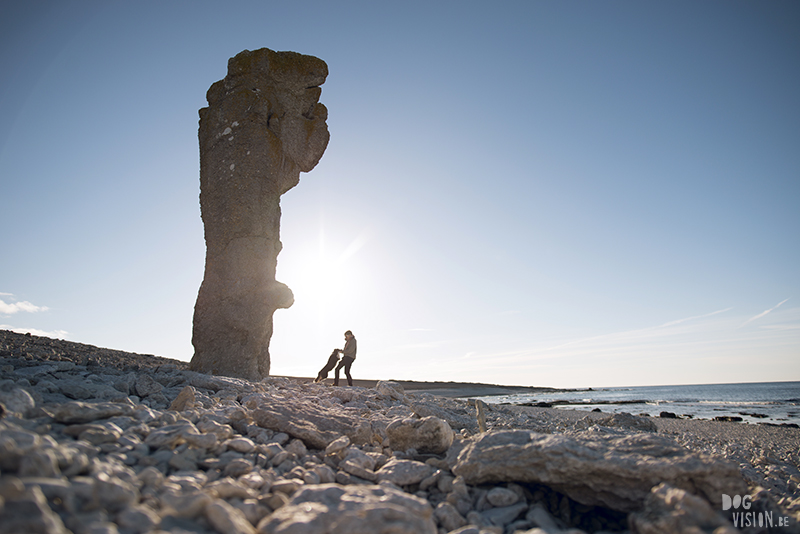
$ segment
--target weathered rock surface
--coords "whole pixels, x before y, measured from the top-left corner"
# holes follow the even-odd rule
[[[299,439],[318,449],[324,449],[333,441],[345,434],[353,443],[360,444],[370,443],[374,435],[386,434],[384,429],[389,421],[378,417],[372,422],[355,413],[342,412],[333,406],[322,404],[309,400],[295,398],[283,399],[272,396],[255,396],[244,398],[245,405],[253,411],[253,418],[260,426],[277,430]]]
[[[703,499],[678,488],[662,483],[652,489],[651,493],[647,496],[643,510],[630,514],[630,523],[633,530],[639,534],[683,534],[693,527],[717,534],[734,534],[738,531]]]
[[[387,486],[353,486],[345,487],[334,484],[304,487],[289,502],[259,524],[258,531],[263,534],[437,534],[436,526],[432,518],[433,510],[426,501]]]
[[[395,400],[405,400],[405,392],[402,385],[393,381],[379,381],[376,385],[376,391],[381,394],[389,397]]]
[[[611,428],[617,428],[642,432],[657,432],[657,427],[650,417],[635,416],[628,413],[618,413],[603,419],[597,420],[588,416],[576,422],[575,429],[586,429],[595,426],[601,426]]]
[[[575,426],[545,410],[529,416],[493,404],[485,410],[487,433],[479,435],[473,402],[404,392],[395,388],[335,388],[283,378],[268,378],[259,382],[195,373],[179,362],[0,331],[0,391],[22,401],[23,408],[0,415],[0,532],[28,532],[137,534],[151,532],[214,534],[265,532],[328,532],[338,523],[351,532],[431,532],[454,534],[626,532],[634,519],[642,530],[682,528],[684,532],[709,531],[708,511],[721,509],[706,496],[710,490],[704,482],[715,462],[693,453],[662,435],[637,432],[637,427]],[[513,463],[526,444],[504,438],[509,427],[528,430],[521,435],[559,438],[560,446],[540,447],[550,467],[541,472],[552,476],[560,465],[579,469],[584,486],[576,485],[577,475],[545,482],[514,483],[527,468]],[[484,461],[488,456],[486,444],[495,439],[497,463],[514,472],[505,482],[477,482],[459,470],[467,456]],[[445,453],[424,452],[429,432],[415,433],[434,412],[464,426]],[[598,494],[619,499],[646,493],[634,515],[580,502],[577,498],[600,482]],[[789,518],[764,489],[754,493],[752,510]],[[675,466],[657,472],[675,489],[650,491],[651,463]],[[389,427],[400,429],[409,442],[394,450]],[[630,476],[603,479],[602,465],[619,468]],[[96,397],[75,399],[64,394],[81,387]],[[771,472],[779,465],[766,450],[759,457]],[[781,531],[791,533],[798,531],[793,517]],[[428,420],[441,430],[449,424],[442,418]],[[602,467],[586,468],[587,457]]]
[[[592,436],[588,433],[581,438],[558,435],[547,435],[526,431],[506,431],[483,435],[465,447],[452,471],[473,485],[491,482],[530,482],[547,485],[586,505],[598,505],[626,512],[641,508],[652,487],[663,481],[668,481],[675,486],[699,495],[714,504],[721,505],[721,494],[743,494],[747,488],[736,466],[724,460],[690,452],[668,438],[648,433],[600,435]]]
[[[280,223],[280,196],[299,183],[299,172],[308,172],[316,166],[328,143],[327,110],[318,100],[328,71],[325,63],[317,58],[296,53],[262,49],[242,52],[229,60],[227,77],[211,86],[207,93],[209,106],[200,110],[200,201],[207,250],[204,277],[195,307],[192,340],[195,350],[190,368],[205,373],[258,380],[269,375],[270,366],[269,347],[275,309],[291,307],[294,298],[289,288],[275,280],[277,258],[282,246],[279,239]]]
[[[398,486],[409,486],[414,484],[418,484],[433,474],[434,468],[428,464],[417,461],[409,460],[391,459],[375,474],[379,482],[390,482]]]
[[[434,416],[420,418],[412,418],[396,419],[390,423],[386,429],[386,433],[389,438],[390,447],[394,450],[404,451],[412,448],[421,453],[441,454],[447,451],[454,441],[454,434],[449,424],[444,420]]]
[[[65,534],[69,533],[60,517],[49,508],[46,498],[39,487],[34,487],[29,490],[20,488],[16,491],[7,491],[5,495],[0,494],[5,500],[4,506],[0,515],[0,532],[12,534],[19,533]]]

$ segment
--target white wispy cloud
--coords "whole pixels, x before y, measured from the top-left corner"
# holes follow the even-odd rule
[[[663,324],[658,328],[662,328],[672,326],[689,321],[708,317],[729,311],[733,308],[728,307],[724,309],[701,315],[689,317],[682,319],[671,321]]]
[[[11,302],[6,302],[0,298],[0,314],[9,315],[15,314],[21,311],[32,313],[49,310],[46,306],[37,306],[27,301]],[[13,297],[13,294],[4,293],[0,293],[0,295]]]
[[[778,331],[789,330],[800,330],[800,324],[782,324],[780,325],[767,325],[760,327],[764,330],[774,330]]]
[[[767,315],[778,308],[783,304],[789,300],[788,298],[782,301],[773,307],[758,314],[750,318],[740,325],[744,326]]]
[[[581,356],[601,357],[602,355],[621,358],[628,354],[641,354],[663,347],[676,348],[686,343],[699,344],[706,338],[718,339],[728,334],[720,333],[736,328],[736,321],[742,319],[717,317],[713,320],[708,319],[722,314],[733,309],[729,307],[708,313],[674,320],[658,325],[629,330],[612,332],[563,342],[547,346],[534,346],[482,355],[496,364],[517,362],[519,364],[548,359],[560,359]]]
[[[573,345],[590,343],[595,344],[599,342],[628,340],[632,339],[653,338],[658,338],[663,337],[668,334],[659,331],[668,328],[684,323],[717,315],[731,310],[732,308],[727,308],[708,313],[675,320],[669,321],[660,325],[647,327],[639,329],[610,333],[571,341],[547,348],[546,351],[552,351]]]

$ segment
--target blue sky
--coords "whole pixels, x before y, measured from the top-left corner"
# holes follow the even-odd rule
[[[5,2],[0,9],[0,326],[117,349],[190,360],[192,312],[202,277],[205,248],[199,210],[198,114],[210,84],[224,77],[228,58],[245,49],[291,50],[323,58],[331,71],[320,99],[329,109],[330,144],[319,165],[284,197],[278,277],[295,291],[295,306],[276,312],[271,350],[273,374],[313,376],[350,328],[360,342],[355,378],[464,381],[568,387],[800,380],[800,43],[800,5],[793,1],[615,2],[227,2]]]

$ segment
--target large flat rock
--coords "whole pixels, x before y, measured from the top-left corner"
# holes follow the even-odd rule
[[[604,506],[616,510],[628,512],[641,508],[652,487],[664,482],[702,497],[719,506],[722,494],[744,494],[746,486],[735,465],[719,458],[691,452],[667,437],[648,433],[597,435],[588,432],[583,436],[551,435],[525,431],[503,431],[485,434],[466,446],[459,455],[453,471],[469,484],[508,482],[527,482],[547,485],[584,504]]]

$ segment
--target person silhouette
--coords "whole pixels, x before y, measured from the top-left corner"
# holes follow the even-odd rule
[[[357,342],[352,332],[349,329],[344,335],[346,342],[344,347],[341,351],[343,355],[341,360],[335,369],[334,382],[334,386],[339,386],[339,371],[343,368],[349,386],[353,386],[352,378],[350,372],[352,364],[356,358],[357,346]]]

